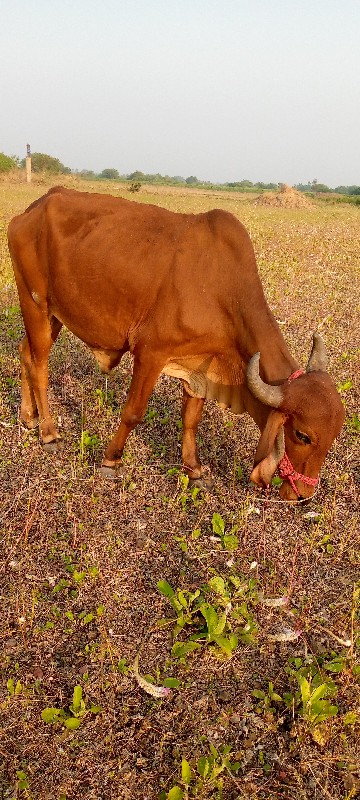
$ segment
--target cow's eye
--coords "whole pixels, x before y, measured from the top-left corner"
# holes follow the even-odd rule
[[[301,442],[307,444],[311,444],[311,440],[309,436],[306,434],[298,430],[295,430],[295,434],[297,439]]]

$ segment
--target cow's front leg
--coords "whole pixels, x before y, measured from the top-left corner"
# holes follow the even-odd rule
[[[210,490],[213,486],[213,480],[209,477],[205,477],[205,470],[207,469],[202,467],[198,453],[196,439],[197,430],[202,414],[204,402],[203,398],[194,397],[189,395],[184,385],[183,389],[182,412],[183,437],[182,440],[182,452],[183,468],[190,480],[191,484],[203,489]]]
[[[105,451],[100,470],[101,474],[105,477],[112,479],[116,478],[116,469],[119,464],[127,438],[131,432],[144,418],[149,398],[162,369],[163,365],[145,362],[143,362],[135,357],[133,374],[128,395],[122,411],[120,425],[112,440]]]

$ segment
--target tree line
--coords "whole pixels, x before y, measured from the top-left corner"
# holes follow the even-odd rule
[[[31,156],[33,173],[47,173],[51,175],[74,174],[86,180],[110,180],[128,182],[134,186],[140,186],[144,183],[153,184],[194,186],[205,188],[225,189],[245,192],[254,191],[275,191],[281,188],[282,182],[274,183],[254,182],[247,180],[236,181],[216,184],[198,179],[194,174],[187,177],[163,175],[159,173],[149,174],[137,170],[128,174],[120,174],[116,168],[105,168],[99,174],[92,170],[73,170],[66,166],[58,159],[47,154],[34,152]],[[304,184],[296,184],[295,188],[302,192],[329,194],[334,193],[348,195],[360,195],[360,186],[355,185],[345,186],[339,186],[331,188],[315,179]],[[25,168],[25,159],[20,159],[16,156],[10,156],[0,153],[0,173]]]

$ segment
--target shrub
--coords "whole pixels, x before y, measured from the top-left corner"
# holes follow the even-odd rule
[[[63,165],[60,160],[49,155],[35,152],[31,156],[31,161],[32,171],[35,173],[47,172],[51,174],[67,174],[71,172],[70,168]],[[21,167],[25,167],[25,159],[23,159],[21,163]]]
[[[8,156],[3,153],[0,153],[0,172],[7,172],[12,170],[16,168],[17,164],[14,158]]]

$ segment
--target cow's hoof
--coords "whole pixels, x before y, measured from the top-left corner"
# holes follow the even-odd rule
[[[20,424],[25,428],[29,430],[33,430],[39,426],[39,417],[37,416],[30,418],[25,419],[21,415],[20,420]]]
[[[63,444],[62,440],[58,439],[56,439],[49,442],[43,442],[42,445],[44,451],[50,454],[53,454],[59,452],[63,450]]]
[[[99,471],[100,476],[108,480],[114,481],[119,480],[122,476],[121,477],[121,473],[119,470],[112,467],[106,466],[101,466],[98,471]]]
[[[189,478],[189,489],[195,488],[199,488],[198,489],[203,492],[212,492],[214,487],[214,480],[210,477],[206,478],[202,476],[202,477],[194,479]]]

